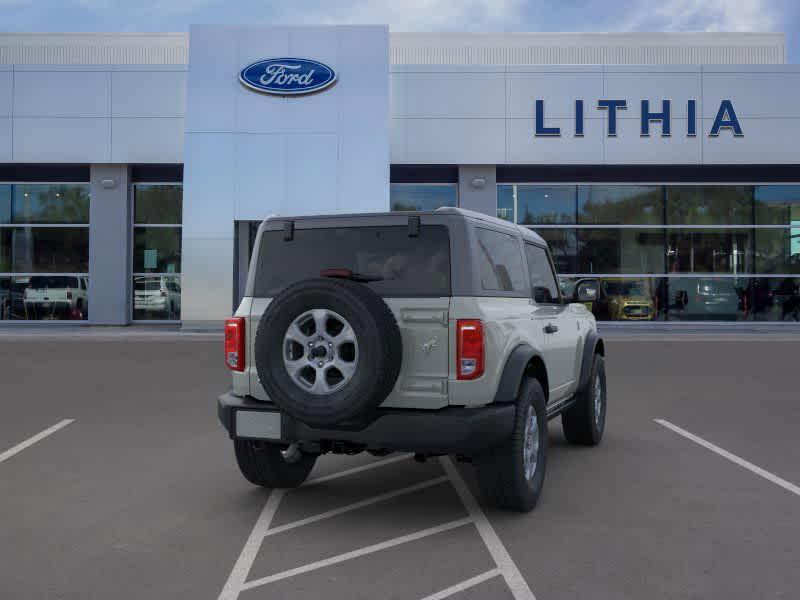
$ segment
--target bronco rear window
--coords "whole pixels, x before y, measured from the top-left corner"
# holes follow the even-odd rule
[[[265,231],[261,238],[254,294],[258,297],[273,297],[286,287],[301,280],[320,277],[322,271],[333,269],[349,270],[378,294],[385,297],[436,297],[449,296],[451,291],[449,234],[446,225],[421,225],[418,236],[410,237],[408,226],[354,227],[319,229],[295,229],[292,240],[285,241],[283,231]]]

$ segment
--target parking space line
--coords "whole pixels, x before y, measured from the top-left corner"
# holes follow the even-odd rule
[[[416,484],[381,494],[350,504],[280,526],[271,528],[265,533],[265,537],[281,533],[286,531],[330,518],[399,496],[408,494],[444,483],[448,481],[448,477],[445,475]]]
[[[0,454],[0,464],[27,448],[51,435],[61,429],[74,422],[74,419],[65,419],[29,438]]]
[[[352,551],[317,561],[265,577],[246,582],[241,587],[242,591],[248,590],[291,577],[330,566],[349,560],[384,550],[457,528],[472,523],[473,519],[468,517],[448,522],[437,526],[424,529],[413,533],[388,540]]]
[[[492,578],[501,575],[500,570],[496,568],[466,580],[423,598],[420,600],[442,600],[455,594],[466,590]]]
[[[449,457],[441,457],[440,461],[443,467],[461,500],[474,522],[479,534],[504,578],[515,600],[535,600],[535,597],[527,583],[494,529]]]
[[[397,462],[407,460],[413,456],[412,454],[404,454],[397,456],[369,463],[361,466],[348,469],[327,475],[310,479],[305,482],[303,486],[312,485],[329,481],[355,474]]]
[[[663,419],[654,419],[655,422],[672,431],[709,450],[765,479],[778,486],[800,497],[800,487],[776,475],[765,470],[760,467],[705,440]]]
[[[282,489],[273,489],[270,494],[217,600],[236,600],[241,592],[263,541],[269,531],[271,523],[283,498],[288,490]],[[405,454],[393,457],[337,472],[332,474],[307,480],[303,485],[312,485],[359,473],[410,458],[412,454]]]
[[[237,600],[263,541],[265,534],[269,527],[281,501],[287,490],[277,488],[272,490],[238,558],[220,595],[218,600]]]

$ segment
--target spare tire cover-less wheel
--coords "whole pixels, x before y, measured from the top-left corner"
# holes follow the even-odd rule
[[[402,344],[400,332],[393,314],[382,298],[365,285],[348,280],[327,278],[306,280],[288,287],[274,298],[260,320],[256,333],[254,359],[260,381],[271,400],[296,419],[313,426],[322,427],[351,422],[366,422],[373,411],[391,392],[399,374],[402,360]]]

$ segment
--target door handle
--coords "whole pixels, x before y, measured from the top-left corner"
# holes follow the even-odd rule
[[[544,328],[544,332],[548,334],[550,334],[554,333],[558,331],[558,327],[552,323],[548,323]]]

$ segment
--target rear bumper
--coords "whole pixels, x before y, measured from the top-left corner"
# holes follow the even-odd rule
[[[377,417],[369,425],[357,430],[319,429],[308,426],[279,411],[274,404],[226,393],[218,398],[218,417],[232,439],[240,438],[236,433],[236,411],[245,411],[281,413],[280,442],[289,443],[302,441],[313,442],[345,442],[362,446],[366,449],[416,452],[436,454],[452,454],[473,455],[498,445],[510,437],[513,427],[515,404],[494,404],[476,408],[451,407],[435,410],[378,409]],[[271,439],[266,432],[264,438],[251,437],[247,439]]]

